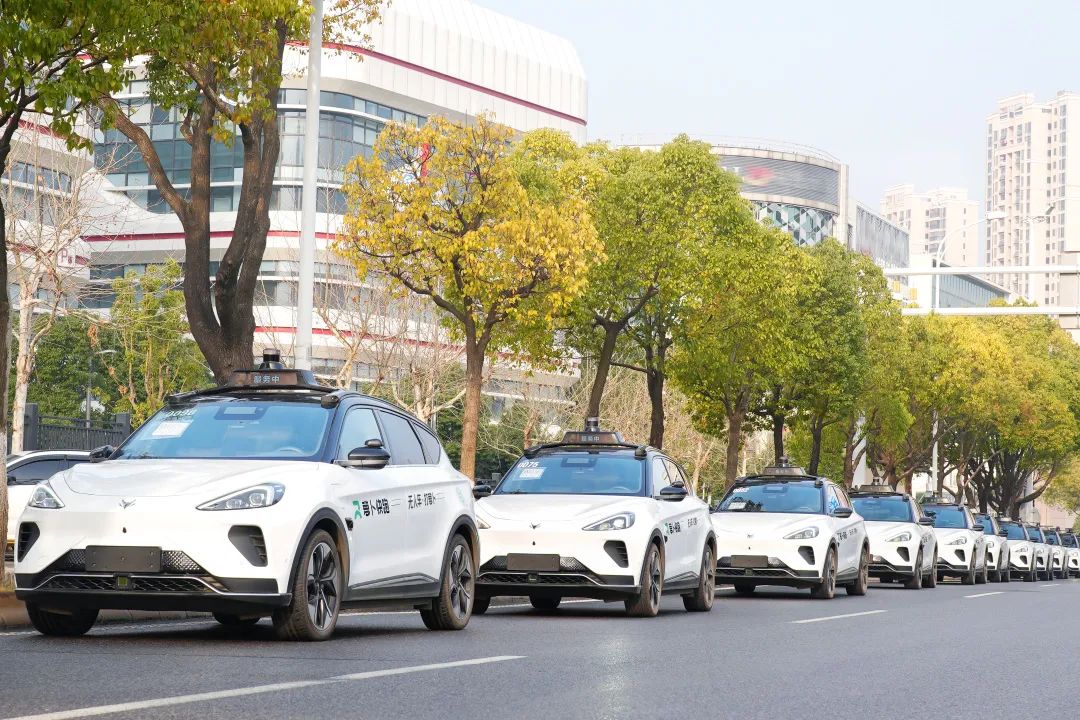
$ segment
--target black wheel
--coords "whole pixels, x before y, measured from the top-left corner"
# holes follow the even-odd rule
[[[1006,562],[1005,568],[999,572],[1000,582],[1005,583],[1011,582],[1012,578],[1011,564]]]
[[[837,560],[835,548],[830,548],[827,553],[823,568],[823,576],[822,580],[811,588],[811,597],[817,599],[831,599],[835,596]]]
[[[548,612],[556,610],[559,606],[562,598],[557,596],[553,597],[541,596],[529,596],[530,602],[533,607],[538,610]]]
[[[481,615],[487,612],[491,603],[491,599],[489,596],[481,595],[476,595],[474,598],[473,610],[472,611],[473,615]]]
[[[461,630],[467,625],[472,614],[475,589],[475,575],[472,551],[466,539],[460,535],[455,535],[451,543],[444,566],[440,595],[433,599],[431,608],[421,610],[421,616],[426,627],[433,630]]]
[[[753,594],[756,589],[756,585],[752,583],[735,581],[733,585],[737,594],[749,596]]]
[[[285,640],[316,641],[326,640],[332,635],[337,623],[342,595],[343,575],[340,557],[333,539],[325,530],[316,530],[306,541],[300,555],[301,563],[292,587],[292,601],[287,607],[276,610],[272,617],[275,632],[278,637]]]
[[[853,596],[864,596],[867,592],[869,581],[869,554],[868,547],[864,546],[861,552],[856,581],[846,586],[847,594]]]
[[[42,609],[35,603],[29,601],[26,605],[27,613],[32,624],[39,633],[50,636],[74,637],[83,635],[92,628],[98,616],[99,610],[95,608],[89,609],[80,609],[67,613]]]
[[[661,557],[659,548],[654,544],[650,544],[642,568],[639,594],[624,601],[626,613],[632,617],[653,617],[658,615],[663,583],[663,561]]]
[[[923,588],[936,588],[939,579],[938,574],[936,571],[938,557],[935,549],[930,571],[926,575],[923,582]]]
[[[1032,560],[1031,568],[1024,575],[1024,580],[1027,582],[1037,582],[1038,574],[1034,559]]]
[[[989,574],[987,559],[984,553],[984,561],[982,569],[976,573],[976,584],[988,584]]]
[[[221,613],[213,613],[213,616],[218,623],[224,626],[235,628],[251,627],[257,624],[261,618],[259,617],[241,617],[236,615]]]
[[[923,557],[923,551],[920,549],[917,555],[914,567],[914,575],[904,583],[904,588],[917,590],[922,588],[924,579],[922,571]]]
[[[709,543],[706,543],[702,556],[702,563],[699,575],[699,584],[693,593],[683,596],[683,603],[686,610],[692,612],[706,612],[711,610],[715,596],[715,584],[716,564],[712,547]]]
[[[976,569],[974,555],[971,560],[970,566],[961,579],[963,585],[972,585],[976,584]]]

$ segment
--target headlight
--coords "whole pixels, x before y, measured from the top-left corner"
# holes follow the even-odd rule
[[[284,486],[276,483],[268,483],[249,488],[214,500],[198,506],[198,510],[227,510],[252,509],[269,506],[278,502],[283,495],[285,490]]]
[[[799,540],[804,539],[810,539],[818,536],[819,532],[818,527],[808,527],[801,530],[797,531],[785,536],[785,539]]]
[[[1013,551],[1021,553],[1029,552],[1031,551],[1031,547],[1027,545],[1018,545],[1013,547]]]
[[[912,536],[909,531],[904,531],[888,539],[887,542],[907,542],[911,540]]]
[[[583,530],[588,531],[601,531],[622,530],[628,528],[634,524],[635,516],[633,512],[623,512],[584,527]]]
[[[27,507],[43,509],[58,509],[64,507],[64,503],[60,500],[51,487],[51,485],[46,481],[35,486],[34,491],[28,502]]]
[[[967,536],[961,536],[948,543],[949,547],[950,546],[966,545],[969,540]]]
[[[478,529],[490,529],[490,525],[486,522],[478,515],[475,518],[476,525]]]

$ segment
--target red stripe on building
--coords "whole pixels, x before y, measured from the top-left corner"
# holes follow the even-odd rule
[[[490,88],[423,66],[364,47],[339,43],[324,43],[325,48],[349,52],[369,57],[433,77],[469,89],[531,109],[546,113],[583,126],[587,125],[587,121],[582,118]],[[306,46],[305,42],[293,41],[291,45]]]
[[[158,233],[123,233],[115,235],[93,235],[84,237],[83,240],[87,242],[119,242],[165,240],[183,240],[184,232],[160,232]],[[292,237],[299,238],[300,231],[272,230],[267,233],[268,237]],[[213,231],[209,233],[211,238],[231,238],[233,231],[228,230],[222,231]],[[316,232],[316,238],[331,240],[336,237],[334,233]]]

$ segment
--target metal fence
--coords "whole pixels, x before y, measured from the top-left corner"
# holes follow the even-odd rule
[[[105,445],[119,445],[131,432],[131,419],[128,413],[117,414],[106,420],[99,420],[41,415],[37,403],[28,403],[25,412],[24,450],[90,450]]]

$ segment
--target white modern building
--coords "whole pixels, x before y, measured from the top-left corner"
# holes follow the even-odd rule
[[[986,213],[1004,213],[1004,219],[988,222],[985,264],[994,266],[1041,265],[1060,263],[1077,264],[1075,259],[1063,258],[1063,254],[1080,252],[1080,143],[1068,126],[1069,117],[1080,115],[1080,94],[1060,91],[1053,99],[1039,103],[1032,94],[1019,94],[999,100],[997,109],[987,117],[986,142]],[[1043,305],[1074,304],[1072,298],[1062,299],[1061,279],[1057,274],[1003,275],[991,278],[1011,291]],[[1071,139],[1074,152],[1068,152]]]
[[[357,155],[370,156],[377,134],[387,122],[419,124],[436,115],[464,122],[484,113],[521,132],[543,127],[558,128],[583,143],[587,125],[587,85],[581,62],[571,42],[464,0],[396,0],[385,7],[381,21],[369,29],[370,45],[342,43],[324,47],[322,59],[318,171],[316,301],[312,356],[315,371],[328,376],[351,373],[360,382],[386,370],[370,342],[358,350],[348,339],[379,334],[383,330],[413,346],[440,342],[437,325],[382,318],[379,332],[361,315],[369,312],[376,289],[357,282],[355,270],[326,250],[339,226],[344,205],[340,189],[346,163]],[[279,96],[278,109],[282,138],[256,317],[258,345],[278,347],[290,355],[295,336],[301,184],[306,100],[306,47],[292,46],[286,48],[286,78]],[[102,283],[170,257],[183,262],[184,249],[181,225],[153,185],[140,155],[122,134],[112,129],[95,137],[96,158],[119,158],[106,168],[112,199],[138,208],[137,215],[88,239],[93,247],[92,277]],[[152,104],[145,81],[135,80],[118,100],[131,106],[131,116],[149,132],[173,185],[182,190],[188,180],[191,149],[179,132],[179,117]],[[241,142],[230,147],[215,143],[212,150],[211,272],[223,255],[235,223],[242,171]],[[504,376],[490,392],[513,395],[520,387]],[[339,318],[356,309],[348,327],[326,321],[329,314]],[[566,375],[550,375],[550,383],[570,383]],[[97,304],[106,308],[112,300],[106,295]]]
[[[981,261],[979,250],[979,209],[977,201],[969,199],[967,189],[946,187],[933,189],[923,193],[916,193],[913,185],[905,184],[888,188],[880,204],[880,211],[889,221],[905,229],[909,235],[909,251],[912,256],[921,255],[940,256],[944,263],[958,267],[979,265]]]

